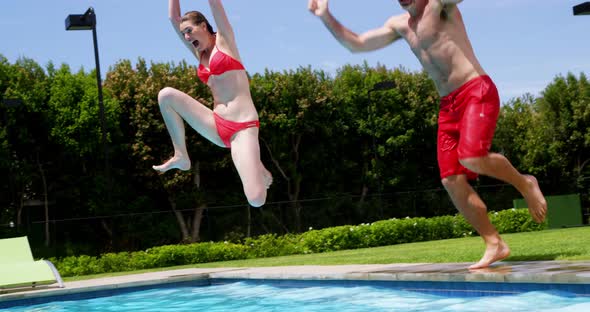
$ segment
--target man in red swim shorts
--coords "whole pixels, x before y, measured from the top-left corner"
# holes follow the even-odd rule
[[[463,0],[397,0],[406,13],[390,17],[382,26],[359,35],[346,28],[333,17],[328,8],[328,0],[309,0],[308,8],[314,15],[318,16],[339,42],[353,52],[373,51],[385,47],[399,39],[404,39],[435,83],[437,89],[442,98],[439,117],[438,144],[438,160],[442,182],[456,207],[483,238],[486,248],[483,257],[468,268],[473,269],[484,268],[509,256],[510,250],[488,218],[485,204],[468,182],[479,174],[490,176],[511,184],[522,194],[528,205],[532,218],[537,222],[542,222],[546,214],[546,202],[534,176],[520,174],[503,155],[489,152],[498,116],[500,105],[498,93],[494,84],[479,64],[467,35],[460,11],[457,4]]]
[[[439,126],[437,143],[438,153],[438,161],[441,179],[460,174],[465,174],[470,181],[477,177],[477,173],[469,170],[461,164],[460,160],[464,159],[484,157],[489,153],[499,112],[500,103],[497,89],[489,76],[483,75],[472,79],[457,89],[441,98],[440,110],[438,121]]]

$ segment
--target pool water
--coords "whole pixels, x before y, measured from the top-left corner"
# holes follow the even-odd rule
[[[209,286],[187,286],[159,288],[130,292],[104,297],[66,301],[54,301],[37,305],[21,306],[9,308],[3,311],[159,311],[251,311],[255,312],[272,311],[290,312],[296,311],[452,311],[590,311],[590,297],[582,297],[560,292],[548,292],[536,291],[513,295],[455,297],[400,290],[392,288],[375,286],[359,286],[349,287],[333,286],[285,287],[244,282],[236,282]]]

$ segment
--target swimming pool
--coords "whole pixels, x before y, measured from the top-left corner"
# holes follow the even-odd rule
[[[211,279],[207,281],[177,283],[157,286],[127,288],[125,289],[82,293],[71,295],[40,298],[8,302],[0,302],[0,308],[12,311],[232,311],[355,311],[590,311],[590,296],[580,292],[585,292],[588,285],[567,285],[572,291],[564,291],[554,285],[534,284],[483,283],[399,282],[340,281],[247,280]]]

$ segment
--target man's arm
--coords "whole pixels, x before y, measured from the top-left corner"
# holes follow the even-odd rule
[[[434,8],[444,13],[447,15],[455,9],[457,8],[457,4],[462,2],[464,0],[436,0],[434,3]]]
[[[335,19],[328,9],[328,0],[309,0],[308,8],[314,15],[318,16],[336,39],[344,46],[352,52],[360,52],[377,50],[390,44],[401,37],[395,29],[394,24],[395,18],[391,18],[382,27],[368,31],[360,35],[357,34],[348,29]]]
[[[452,8],[456,6],[457,4],[462,2],[464,0],[440,0],[441,3],[444,8]]]

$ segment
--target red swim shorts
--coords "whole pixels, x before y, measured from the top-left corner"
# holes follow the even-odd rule
[[[214,112],[214,116],[217,132],[223,142],[227,148],[231,148],[231,139],[234,134],[244,129],[254,127],[260,127],[259,120],[244,122],[235,122],[224,119]]]
[[[499,113],[500,103],[497,88],[489,76],[483,75],[471,80],[441,99],[438,123],[437,156],[441,179],[453,175],[466,174],[469,179],[475,179],[478,175],[459,164],[460,159],[480,157],[487,155],[490,149]]]

